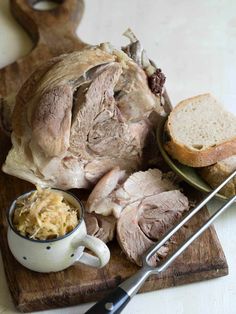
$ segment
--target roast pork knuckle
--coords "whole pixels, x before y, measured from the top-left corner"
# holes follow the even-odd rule
[[[3,166],[3,171],[7,173],[40,185],[64,189],[77,188],[86,188],[93,185],[108,171],[117,166],[129,173],[141,168],[144,154],[145,146],[154,137],[154,128],[153,121],[150,117],[154,112],[158,114],[163,110],[160,104],[160,97],[156,97],[149,89],[147,76],[143,69],[123,52],[104,45],[100,45],[57,57],[45,63],[32,74],[24,84],[18,93],[12,117],[12,147]]]

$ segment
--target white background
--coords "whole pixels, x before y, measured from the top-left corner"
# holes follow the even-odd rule
[[[95,44],[101,42],[110,41],[115,45],[124,45],[126,41],[121,35],[127,27],[131,27],[142,42],[151,58],[161,67],[167,77],[167,89],[174,105],[185,98],[206,92],[211,92],[231,111],[236,113],[236,0],[230,0],[145,0],[87,0],[85,13],[81,24],[77,32],[84,41]],[[230,272],[228,276],[204,282],[152,292],[136,296],[122,313],[127,314],[140,314],[144,313],[155,314],[206,314],[210,313],[219,314],[225,313],[230,314],[236,314],[236,239],[235,235],[236,223],[235,205],[224,216],[220,217],[215,226],[226,255]],[[10,15],[7,0],[0,0],[0,68],[12,62],[20,56],[26,55],[32,49],[32,42]],[[16,313],[10,298],[1,261],[0,262],[0,313]],[[57,309],[46,313],[82,314],[91,305],[87,304],[62,310]],[[220,202],[211,202],[210,209],[218,207]]]

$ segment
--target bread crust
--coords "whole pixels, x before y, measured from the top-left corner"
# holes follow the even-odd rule
[[[223,162],[219,162],[215,164],[214,165],[198,169],[198,172],[203,179],[213,188],[215,188],[221,183],[229,176],[232,171],[236,169],[236,163],[235,161],[235,166],[231,169],[228,168]],[[235,195],[236,193],[236,178],[233,178],[235,179],[230,180],[228,184],[224,187],[221,189],[219,193],[227,197],[231,197]]]
[[[177,160],[181,163],[191,167],[203,167],[215,164],[216,163],[233,155],[236,155],[236,136],[230,140],[223,143],[217,145],[213,147],[213,146],[203,150],[194,150],[187,147],[183,144],[174,139],[172,128],[172,124],[171,120],[173,115],[172,113],[177,111],[186,105],[186,101],[190,101],[202,97],[210,96],[210,94],[205,94],[196,96],[183,101],[178,104],[169,116],[166,122],[164,129],[166,136],[167,140],[164,144],[165,149],[173,158]]]

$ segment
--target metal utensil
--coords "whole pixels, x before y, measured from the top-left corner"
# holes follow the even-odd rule
[[[191,236],[165,260],[162,264],[157,267],[150,266],[148,262],[151,257],[184,225],[208,202],[216,195],[218,191],[228,183],[236,174],[236,169],[231,175],[214,190],[174,227],[165,235],[143,255],[142,262],[143,266],[137,273],[126,280],[122,283],[109,295],[97,303],[85,313],[90,314],[117,314],[121,312],[131,299],[138,291],[148,277],[152,274],[158,274],[164,271],[167,267],[171,265],[176,258],[196,239],[229,207],[236,201],[236,194],[232,197],[219,209]]]

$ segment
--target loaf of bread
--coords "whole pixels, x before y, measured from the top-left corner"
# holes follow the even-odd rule
[[[234,155],[211,166],[200,168],[198,171],[202,178],[213,188],[215,188],[221,183],[235,170],[236,170],[236,155]],[[220,194],[227,196],[225,197],[230,197],[236,194],[236,178],[234,178],[223,188],[220,190]]]
[[[181,163],[193,167],[205,167],[216,163],[226,158],[236,154],[236,117],[226,111],[212,95],[208,94],[204,94],[191,98],[187,99],[179,103],[170,114],[165,126],[165,133],[166,137],[165,148],[170,155]]]

